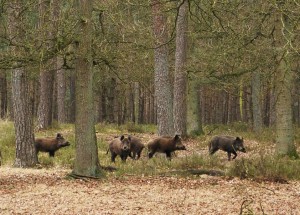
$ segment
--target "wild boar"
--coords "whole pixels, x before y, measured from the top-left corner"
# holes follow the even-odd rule
[[[40,151],[42,152],[48,152],[50,157],[54,157],[57,150],[63,147],[69,146],[70,144],[69,142],[65,140],[63,136],[59,133],[58,132],[56,138],[36,138],[35,141],[34,145],[35,145],[37,155]]]
[[[212,139],[209,143],[209,154],[211,155],[213,154],[220,149],[226,152],[227,152],[229,162],[231,159],[231,153],[235,155],[234,156],[232,159],[235,159],[237,156],[237,151],[240,151],[244,153],[246,152],[243,142],[243,138],[228,136],[216,136],[212,138]]]
[[[181,139],[179,135],[175,135],[175,137],[166,136],[162,136],[150,141],[147,145],[148,149],[148,157],[150,158],[154,157],[153,156],[156,152],[165,153],[167,157],[167,158],[171,160],[171,153],[177,150],[186,150],[186,148],[182,143]]]
[[[131,152],[129,156],[133,159],[137,159],[136,160],[140,158],[142,150],[143,150],[145,146],[144,145],[141,141],[141,140],[133,136],[130,136],[131,140],[130,145],[130,152]]]
[[[120,138],[116,138],[110,142],[109,147],[108,151],[107,149],[107,155],[109,150],[111,153],[111,161],[114,162],[115,162],[115,158],[119,155],[120,156],[122,161],[125,162],[127,158],[130,154],[130,149],[131,137],[125,138],[123,134]]]

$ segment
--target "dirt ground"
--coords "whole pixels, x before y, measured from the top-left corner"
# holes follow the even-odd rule
[[[129,177],[121,179],[107,179],[99,181],[91,180],[70,180],[65,177],[71,170],[65,169],[19,169],[2,166],[0,170],[0,214],[123,214],[221,214],[274,214],[300,214],[300,182],[276,183],[267,182],[261,183],[233,178],[216,177],[204,175],[196,178],[150,177]]]

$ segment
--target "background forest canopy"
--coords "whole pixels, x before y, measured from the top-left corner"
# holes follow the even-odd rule
[[[200,129],[197,124],[226,124],[239,121],[255,126],[255,121],[258,117],[265,126],[275,125],[276,86],[281,80],[293,96],[291,104],[293,122],[300,126],[299,50],[300,46],[299,35],[300,4],[296,1],[198,1],[188,0],[188,43],[186,71],[188,75],[188,130]],[[73,123],[75,119],[75,84],[74,61],[77,57],[76,48],[79,39],[78,22],[86,22],[85,17],[79,17],[75,7],[76,1],[42,1],[33,0],[19,1],[18,7],[23,7],[17,11],[9,1],[0,0],[0,64],[1,118],[13,118],[11,95],[11,69],[24,68],[29,75],[32,110],[36,118],[40,113],[38,108],[43,87],[48,87],[49,99],[51,110],[48,120],[51,124],[53,119],[63,122]],[[153,24],[151,6],[157,1],[112,1],[94,1],[93,14],[92,58],[94,75],[94,101],[96,121],[122,124],[128,122],[156,124],[156,104],[154,92],[154,59],[155,39],[153,35]],[[181,1],[160,1],[161,8],[167,19],[168,39],[168,57],[171,83],[174,77],[176,22]],[[39,80],[41,67],[49,74],[45,81]],[[289,82],[284,81],[285,74],[289,74]],[[17,17],[21,22],[15,23]]]

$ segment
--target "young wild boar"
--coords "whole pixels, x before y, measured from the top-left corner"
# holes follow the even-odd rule
[[[213,137],[209,144],[209,154],[211,155],[213,154],[220,149],[226,152],[227,152],[229,162],[231,159],[231,153],[235,155],[234,156],[232,159],[235,159],[237,156],[237,151],[240,151],[245,153],[246,151],[243,144],[243,138],[227,136],[217,136]]]
[[[58,132],[56,138],[36,138],[34,143],[35,145],[37,155],[40,151],[43,152],[48,152],[50,157],[54,157],[56,151],[61,148],[64,147],[69,146],[70,144],[69,142],[65,140],[63,136],[59,133]]]
[[[167,157],[167,158],[171,160],[171,153],[177,150],[186,150],[186,147],[182,144],[181,139],[179,135],[175,135],[175,137],[171,137],[165,136],[159,137],[153,140],[152,140],[147,144],[149,153],[148,152],[148,157],[150,158],[154,157],[153,156],[156,152],[165,153]]]
[[[140,158],[142,150],[143,150],[145,146],[144,145],[141,141],[141,140],[133,136],[130,136],[131,140],[130,145],[130,152],[131,152],[129,156],[133,159],[137,159],[136,160]]]
[[[111,153],[111,161],[114,162],[115,162],[115,158],[119,155],[120,156],[122,161],[125,162],[127,158],[130,154],[130,149],[131,137],[125,138],[123,134],[120,138],[116,138],[110,142],[109,147],[108,151],[107,149],[107,155],[109,150]]]

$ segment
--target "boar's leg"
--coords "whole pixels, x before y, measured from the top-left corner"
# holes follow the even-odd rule
[[[121,156],[121,160],[124,162],[125,162],[128,156],[126,155],[119,155]]]
[[[55,155],[55,151],[49,151],[49,155],[50,157],[54,157]]]
[[[164,153],[166,153],[166,157],[170,160],[171,160],[171,152],[167,151]]]
[[[39,151],[37,150],[36,149],[37,162],[37,164],[40,164],[38,157],[38,155]]]
[[[115,162],[115,159],[116,157],[118,155],[112,152],[111,153],[111,162]]]
[[[133,159],[134,159],[132,153],[130,152],[128,156]]]
[[[155,151],[153,152],[149,152],[148,155],[149,159],[152,158],[155,153]]]
[[[136,159],[138,160],[140,158],[142,150],[140,150],[137,154],[137,158]]]
[[[235,159],[237,157],[237,153],[236,152],[232,152],[234,155],[235,156],[231,159]]]
[[[210,147],[209,150],[209,154],[212,155],[217,151],[218,151],[218,148],[214,148]]]
[[[136,152],[132,152],[132,155],[130,152],[129,156],[134,160],[136,159]]]
[[[227,152],[228,156],[228,161],[232,160],[231,159],[231,152]]]

